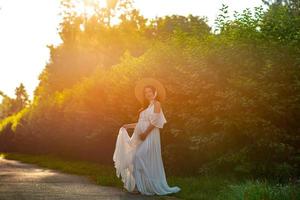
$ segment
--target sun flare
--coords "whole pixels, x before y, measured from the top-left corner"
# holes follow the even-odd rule
[[[106,0],[84,0],[82,1],[77,1],[76,4],[75,11],[76,13],[86,15],[84,16],[89,17],[95,14],[95,8],[101,9],[107,6]]]
[[[34,90],[39,82],[38,77],[44,68],[49,59],[49,52],[47,45],[51,44],[58,45],[61,41],[57,28],[61,20],[60,11],[61,13],[61,4],[59,0],[45,0],[41,1],[33,0],[22,1],[16,0],[0,0],[0,24],[1,28],[0,35],[0,90],[9,96],[13,96],[16,87],[23,82],[32,99]],[[231,10],[241,10],[248,7],[252,8],[261,5],[261,0],[246,1],[246,0],[237,1],[233,0],[214,0],[204,3],[203,1],[187,0],[184,1],[180,0],[135,0],[133,4],[136,9],[140,10],[141,14],[147,18],[153,19],[157,16],[161,16],[177,14],[178,15],[186,15],[191,14],[201,16],[207,16],[211,26],[223,2],[228,4]],[[100,9],[107,6],[107,2],[114,4],[117,0],[71,0],[71,2],[78,2],[74,9],[76,13],[80,13],[88,17],[95,13],[95,4]],[[111,19],[113,23],[119,19]]]
[[[201,199],[229,199],[247,194],[248,199],[300,199],[300,47],[300,0],[101,0],[0,0],[0,199],[14,199],[19,196],[26,200],[36,197],[66,199],[76,196],[80,199],[101,198],[107,192],[112,199],[134,194],[137,198],[145,196],[156,198],[169,196],[188,200]],[[91,180],[88,184],[85,176]]]

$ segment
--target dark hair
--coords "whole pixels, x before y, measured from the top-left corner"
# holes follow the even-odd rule
[[[140,113],[148,107],[150,103],[145,97],[144,100],[142,104],[142,106],[139,111],[138,113]],[[150,88],[154,94],[156,92],[156,88],[151,85],[146,85],[144,88],[143,93],[145,92],[146,87],[147,88]],[[156,95],[155,100],[158,100],[158,98]],[[146,94],[143,94],[143,96],[144,95]]]

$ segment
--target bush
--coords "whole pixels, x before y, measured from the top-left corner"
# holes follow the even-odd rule
[[[209,28],[201,18],[165,17],[149,25],[129,27],[123,23],[116,27],[105,26],[100,29],[90,29],[80,30],[80,18],[73,19],[79,27],[71,27],[66,23],[62,28],[63,44],[58,47],[51,47],[51,60],[40,77],[41,81],[36,91],[34,102],[25,116],[21,114],[15,118],[23,123],[14,123],[15,116],[4,121],[1,130],[9,135],[14,135],[14,139],[1,137],[2,144],[22,152],[48,153],[112,164],[112,156],[118,128],[123,124],[137,120],[138,103],[133,94],[134,83],[144,77],[153,77],[159,80],[166,86],[168,99],[163,104],[168,123],[162,131],[163,155],[167,170],[175,174],[224,173],[233,173],[246,176],[273,177],[284,180],[299,176],[300,139],[299,134],[300,107],[299,36],[299,16],[294,14],[285,5],[271,6],[267,12],[258,7],[253,14],[249,9],[236,15],[232,21],[220,16],[217,21],[219,28],[217,33],[209,33]],[[91,18],[85,26],[100,25]],[[76,35],[75,39],[67,34],[70,28]],[[127,30],[132,30],[137,37],[131,37]]]

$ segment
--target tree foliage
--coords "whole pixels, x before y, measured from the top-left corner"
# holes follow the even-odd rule
[[[61,24],[60,33],[63,43],[56,47],[50,46],[51,58],[40,77],[40,83],[35,92],[34,100],[29,109],[24,109],[18,114],[4,120],[1,124],[0,149],[5,143],[5,150],[38,153],[47,153],[111,163],[118,128],[123,124],[137,120],[138,103],[135,99],[133,91],[136,81],[144,77],[153,77],[161,81],[166,87],[168,97],[163,106],[168,122],[161,135],[166,168],[169,172],[189,174],[219,172],[233,172],[238,174],[258,176],[273,176],[284,179],[299,175],[300,155],[300,128],[299,124],[300,116],[300,17],[295,10],[295,4],[283,3],[271,3],[266,11],[259,7],[253,12],[247,9],[240,13],[236,13],[233,19],[228,18],[228,8],[224,5],[216,22],[217,30],[213,33],[204,18],[196,16],[168,16],[150,21],[146,19],[136,10],[124,1],[115,8],[123,11],[119,15],[120,23],[113,25],[106,20],[111,13],[100,12],[98,6],[94,15],[87,18],[70,12]]]
[[[30,104],[29,98],[26,90],[23,84],[21,83],[15,90],[15,98],[12,98],[0,91],[0,96],[2,97],[2,101],[0,104],[0,120],[10,116],[16,113],[17,113],[26,107]]]

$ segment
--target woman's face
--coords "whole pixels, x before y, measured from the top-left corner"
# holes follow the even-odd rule
[[[154,92],[151,88],[147,87],[144,89],[144,94],[146,99],[149,101],[153,100],[155,98],[154,93]]]

